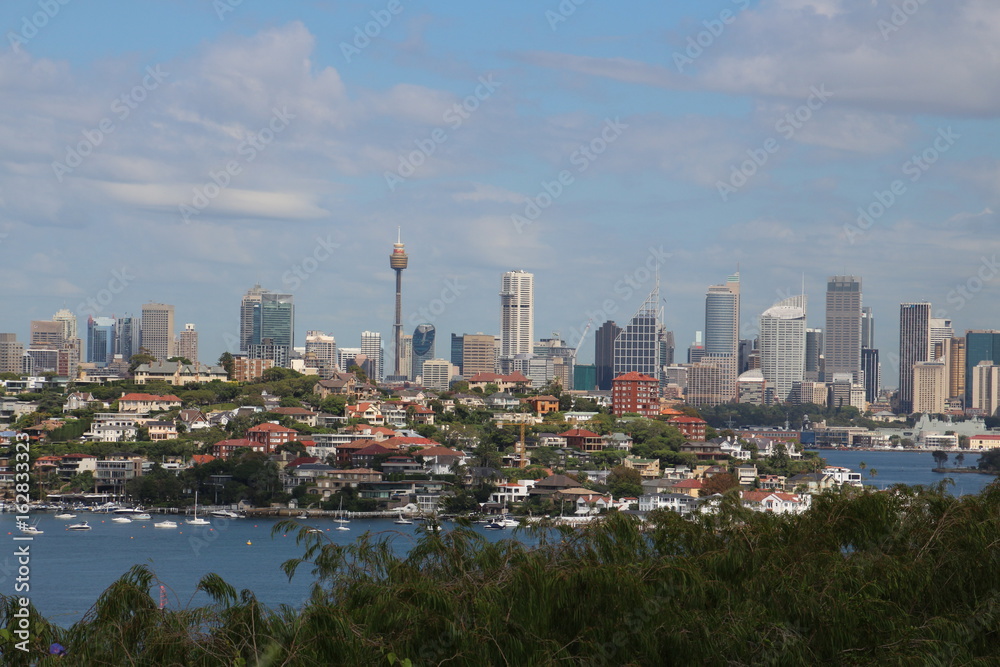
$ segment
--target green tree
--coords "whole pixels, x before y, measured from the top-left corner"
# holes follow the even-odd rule
[[[233,379],[235,371],[235,360],[231,352],[225,351],[220,356],[217,363],[224,368],[229,379]]]
[[[612,495],[616,497],[630,496],[631,497],[642,495],[642,488],[641,484],[642,480],[640,473],[636,470],[622,466],[615,466],[608,475],[607,480],[607,484]]]

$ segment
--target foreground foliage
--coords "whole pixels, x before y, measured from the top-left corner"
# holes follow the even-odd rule
[[[0,644],[4,664],[119,665],[556,665],[908,665],[917,664],[994,665],[1000,658],[1000,482],[976,496],[951,497],[941,488],[819,495],[808,513],[790,518],[746,511],[730,496],[717,514],[690,521],[671,513],[657,513],[646,531],[634,517],[614,514],[584,531],[548,530],[534,548],[509,539],[492,544],[467,527],[426,534],[406,556],[395,556],[387,538],[368,534],[349,547],[332,546],[323,535],[299,534],[304,558],[286,563],[288,575],[307,568],[315,578],[310,601],[300,610],[264,608],[249,591],[238,592],[213,574],[200,583],[215,603],[204,608],[159,611],[149,591],[155,579],[144,567],[136,567],[106,591],[83,620],[66,630],[35,617],[33,654],[27,658],[5,639]],[[54,640],[69,649],[65,658],[44,657]],[[12,627],[12,601],[3,599],[3,622]],[[275,530],[292,530],[290,521]]]

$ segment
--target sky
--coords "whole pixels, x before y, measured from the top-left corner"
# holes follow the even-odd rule
[[[482,2],[190,0],[126,3],[103,0],[8,0],[0,4],[0,276],[5,302],[0,327],[26,341],[29,323],[66,306],[80,317],[137,314],[148,300],[175,304],[177,325],[196,323],[203,362],[235,348],[240,296],[255,283],[296,295],[296,345],[313,329],[332,333],[340,346],[359,346],[362,329],[391,334],[395,280],[387,260],[399,228],[410,259],[403,277],[404,327],[430,321],[438,330],[438,356],[448,356],[449,333],[498,332],[500,274],[518,268],[535,273],[535,338],[558,332],[574,346],[592,319],[579,360],[593,359],[593,331],[606,319],[626,322],[659,277],[665,323],[675,331],[680,356],[704,324],[704,291],[738,269],[742,277],[742,337],[753,337],[761,311],[805,287],[810,326],[823,328],[825,280],[841,273],[863,277],[864,304],[873,308],[886,386],[895,384],[899,302],[930,301],[937,316],[953,318],[956,330],[1000,327],[1000,216],[1000,5],[992,0],[927,1],[747,0],[612,3],[596,0]]]

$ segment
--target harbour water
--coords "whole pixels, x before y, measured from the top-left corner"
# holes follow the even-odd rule
[[[43,533],[31,541],[30,599],[44,616],[65,627],[80,619],[109,585],[136,564],[147,564],[166,588],[168,605],[175,608],[205,604],[210,599],[195,592],[199,580],[208,573],[217,573],[238,590],[248,588],[267,606],[287,604],[297,608],[306,600],[313,578],[306,563],[290,582],[280,567],[283,562],[303,555],[304,547],[295,543],[296,531],[270,535],[276,519],[211,519],[210,526],[189,526],[179,516],[177,529],[156,529],[151,521],[120,524],[111,522],[112,515],[79,512],[74,520],[56,520],[52,513],[33,514],[32,520]],[[350,544],[366,531],[390,537],[396,553],[405,554],[419,539],[424,524],[398,525],[391,519],[351,520],[350,531],[337,531],[332,519],[312,519],[298,523],[318,528],[334,544]],[[7,555],[0,557],[0,592],[13,595],[18,566],[13,552],[17,544],[12,538],[19,534],[12,514],[1,514],[0,533],[8,542]],[[477,524],[474,529],[492,542],[512,535],[510,530],[490,531]],[[68,525],[87,519],[93,530],[79,532],[66,530]],[[534,536],[518,531],[518,539],[532,544]]]
[[[82,618],[105,589],[135,564],[147,564],[166,588],[168,605],[175,608],[208,603],[207,597],[196,593],[197,582],[208,573],[217,573],[237,589],[249,588],[267,606],[287,604],[297,608],[306,600],[313,578],[305,564],[290,582],[280,568],[283,561],[302,556],[303,546],[296,544],[294,531],[270,535],[276,519],[212,519],[209,526],[189,526],[179,516],[177,529],[155,529],[152,521],[114,524],[111,515],[79,512],[75,520],[56,520],[51,512],[32,515],[42,533],[31,544],[30,601],[47,617],[65,627]],[[930,485],[950,476],[955,482],[950,491],[958,495],[977,493],[997,477],[983,474],[943,474],[931,472],[935,464],[930,452],[823,450],[818,452],[831,465],[845,466],[859,472],[862,461],[866,464],[865,483],[882,488],[898,483]],[[391,538],[394,550],[402,556],[416,543],[424,524],[398,525],[391,519],[352,520],[349,531],[337,531],[331,518],[315,518],[300,523],[318,528],[335,544],[350,544],[366,531]],[[0,514],[0,535],[6,535],[9,547],[0,558],[0,592],[13,595],[18,563],[14,555],[16,528],[13,514]],[[514,536],[530,544],[538,539],[528,532],[490,531],[477,524],[474,528],[491,542]],[[67,525],[87,519],[94,529],[83,532],[67,531]],[[979,457],[967,454],[965,464],[974,466]]]
[[[955,495],[977,494],[998,476],[979,473],[934,473],[933,468],[937,466],[930,451],[909,451],[883,450],[869,451],[845,449],[841,450],[816,450],[819,455],[827,460],[828,465],[847,467],[862,473],[865,484],[879,488],[885,488],[896,484],[919,485],[934,485],[947,478],[953,479],[954,484],[949,491]],[[978,454],[966,453],[963,467],[975,467],[979,459]],[[946,467],[958,467],[953,452],[949,457]],[[860,467],[863,462],[866,467],[864,471]],[[873,470],[878,474],[871,476]]]

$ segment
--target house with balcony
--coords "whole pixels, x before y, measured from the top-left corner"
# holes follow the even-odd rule
[[[345,469],[330,469],[321,476],[315,478],[315,493],[321,495],[324,500],[328,500],[331,496],[348,487],[357,488],[366,485],[381,482],[383,478],[383,473],[369,468]]]
[[[175,424],[171,421],[164,421],[154,420],[148,421],[145,425],[149,433],[149,437],[151,441],[161,441],[175,439],[179,436]]]
[[[160,395],[141,393],[128,393],[118,399],[119,407],[119,412],[130,413],[147,413],[157,411],[164,411],[181,407],[182,403],[180,399],[174,395]]]
[[[264,452],[271,455],[279,446],[298,439],[299,434],[296,430],[288,428],[274,422],[266,422],[247,429],[245,436],[246,439],[264,446]]]
[[[742,491],[740,495],[743,506],[756,511],[771,512],[777,514],[800,514],[806,511],[811,503],[811,495],[768,491]]]
[[[567,447],[585,452],[592,452],[603,451],[605,448],[605,442],[602,436],[589,430],[576,428],[566,431],[557,435],[566,439]]]
[[[214,457],[219,458],[229,458],[235,455],[240,456],[247,452],[269,453],[266,445],[244,438],[240,439],[230,439],[220,441],[211,446],[211,452]]]

